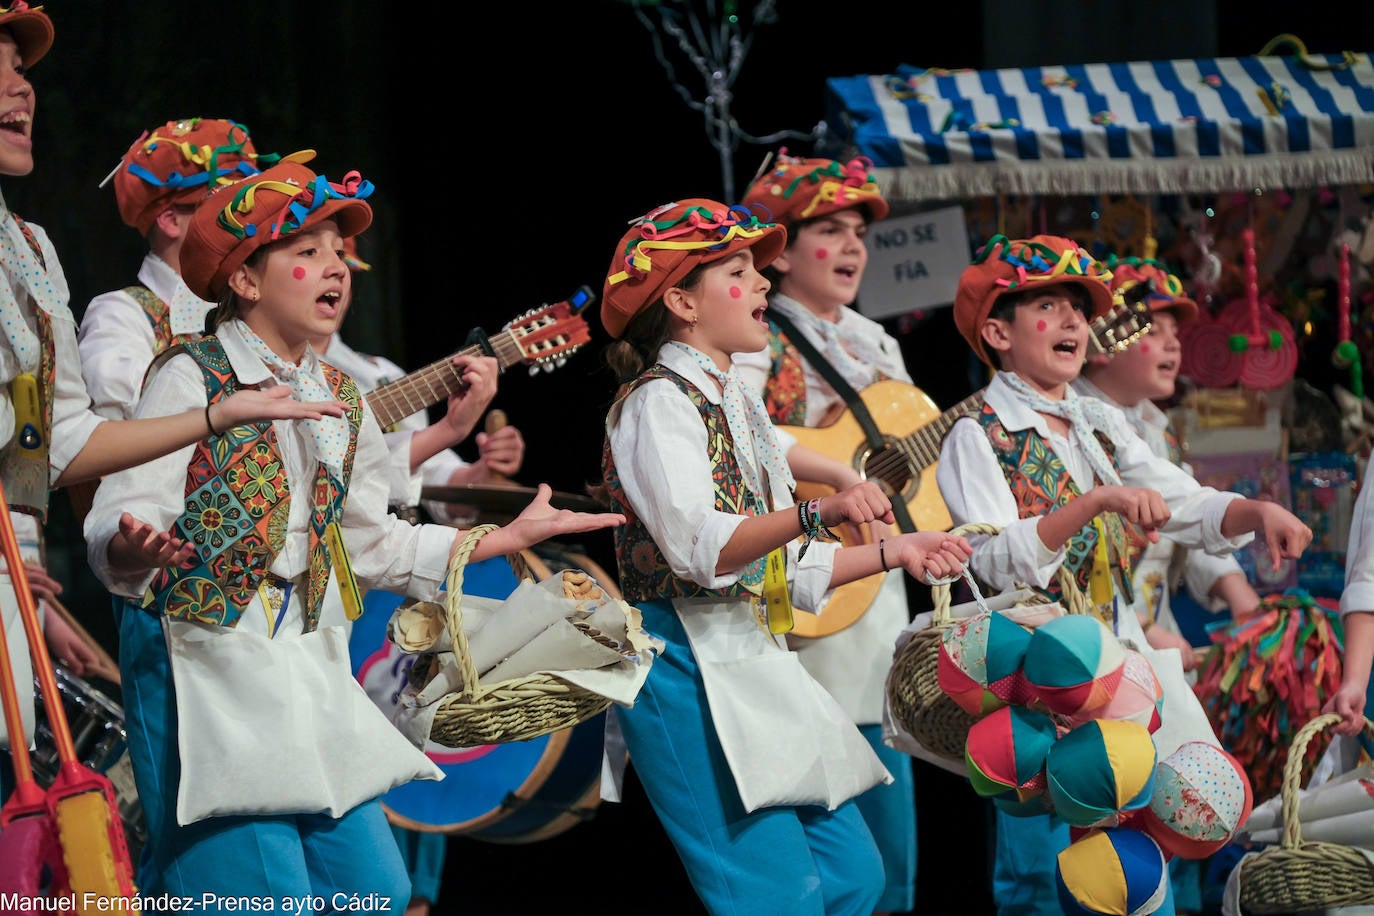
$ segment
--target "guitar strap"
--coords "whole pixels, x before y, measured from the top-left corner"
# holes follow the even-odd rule
[[[826,380],[844,399],[864,433],[868,446],[875,452],[884,449],[887,443],[858,392],[852,387],[785,314],[775,311],[770,311],[767,318],[774,323],[787,335],[789,339]],[[899,526],[904,531],[914,533],[917,529],[906,506],[900,499],[892,499],[892,507]]]

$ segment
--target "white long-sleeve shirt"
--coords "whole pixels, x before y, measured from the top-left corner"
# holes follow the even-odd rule
[[[142,305],[121,289],[96,296],[88,305],[81,321],[78,338],[82,369],[95,413],[110,419],[127,419],[133,417],[146,372],[155,354],[156,340],[153,327]],[[150,251],[145,257],[138,273],[138,281],[169,306],[169,321],[174,335],[203,333],[205,317],[215,304],[195,297],[186,286],[178,271]]]
[[[388,468],[391,457],[377,422],[363,417],[342,522],[354,572],[362,588],[379,588],[431,598],[445,577],[455,529],[432,525],[413,526],[388,513]],[[90,567],[112,593],[127,596],[141,596],[155,575],[155,569],[124,570],[112,568],[106,552],[124,511],[160,530],[168,530],[185,509],[185,480],[194,443],[160,459],[105,477],[84,526]],[[293,495],[284,546],[268,570],[279,578],[296,580],[308,566],[310,491],[317,464],[308,432],[301,421],[274,421],[274,426]],[[207,402],[202,371],[190,355],[176,355],[151,375],[137,409],[138,417],[162,416],[204,407]],[[242,386],[275,383],[270,371],[229,323],[216,333]],[[241,622],[257,623],[263,615],[245,613]]]
[[[1052,551],[1040,540],[1037,527],[1041,516],[1021,517],[1001,466],[978,419],[967,417],[957,420],[943,442],[937,474],[940,491],[956,525],[981,521],[1001,528],[999,536],[974,536],[972,566],[982,578],[999,591],[1020,583],[1042,587],[1050,584],[1066,553],[1063,547]],[[1229,554],[1254,539],[1251,533],[1230,540],[1220,533],[1221,522],[1231,501],[1242,496],[1201,486],[1191,475],[1159,456],[1119,418],[1124,439],[1115,442],[1117,466],[1123,485],[1152,488],[1161,494],[1171,510],[1171,519],[1159,530],[1180,544],[1220,555]],[[1093,471],[1071,427],[1067,437],[1051,432],[1044,418],[1017,399],[998,372],[985,392],[985,403],[995,410],[1004,426],[1012,432],[1033,428],[1050,444],[1076,485],[1085,492],[1094,485]],[[1065,397],[1080,397],[1071,387]]]

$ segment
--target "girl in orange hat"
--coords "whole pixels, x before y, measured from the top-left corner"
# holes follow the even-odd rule
[[[207,335],[156,360],[138,405],[140,417],[212,409],[241,387],[284,384],[301,400],[337,399],[349,407],[344,417],[214,427],[208,436],[166,457],[104,479],[85,523],[90,565],[111,592],[124,597],[118,621],[131,760],[149,831],[139,885],[145,894],[324,900],[334,910],[361,899],[371,908],[401,914],[411,886],[378,797],[394,786],[440,773],[381,713],[354,679],[348,663],[347,626],[361,611],[361,592],[376,587],[432,598],[447,574],[449,554],[465,533],[446,526],[411,525],[387,513],[389,451],[352,377],[319,360],[308,341],[332,332],[352,284],[342,241],[369,225],[371,185],[353,172],[336,184],[289,160],[220,190],[197,207],[182,247],[182,273],[193,293],[218,303]],[[482,539],[471,560],[516,552],[548,537],[620,524],[624,516],[553,510],[547,485],[514,521]]]
[[[203,437],[209,424],[230,424],[277,417],[314,419],[343,412],[338,402],[304,403],[290,399],[286,386],[241,393],[216,406],[211,417],[203,407],[171,416],[123,422],[105,422],[93,412],[82,374],[66,280],[56,253],[43,229],[11,212],[0,197],[0,387],[0,475],[23,557],[33,574],[30,587],[39,598],[61,588],[42,570],[42,522],[46,519],[50,489],[97,479],[103,474],[158,457]],[[23,177],[33,172],[34,160],[31,131],[37,101],[26,73],[51,49],[53,25],[44,11],[17,0],[0,10],[0,122],[0,175]],[[33,709],[31,669],[12,589],[6,576],[0,599],[22,709]],[[56,615],[48,615],[48,640],[56,657],[74,661],[78,672],[84,654],[80,637]],[[8,758],[0,769],[0,796],[9,794]],[[32,716],[26,716],[26,732],[32,737]]]
[[[741,384],[731,354],[758,350],[767,342],[767,281],[760,272],[782,250],[786,232],[743,209],[697,198],[661,207],[635,223],[616,247],[604,289],[601,321],[616,342],[607,351],[608,361],[626,383],[609,412],[603,462],[605,485],[629,521],[615,536],[622,593],[642,610],[645,627],[668,644],[632,708],[611,711],[637,773],[706,908],[713,913],[871,914],[884,882],[881,859],[853,798],[891,778],[851,719],[788,651],[782,635],[791,627],[789,590],[800,606],[823,608],[826,591],[839,584],[901,566],[914,575],[948,575],[963,567],[967,542],[942,532],[894,535],[869,545],[843,548],[820,539],[831,524],[893,522],[890,501],[873,482],[859,483],[828,497],[796,504],[783,444],[758,397]]]

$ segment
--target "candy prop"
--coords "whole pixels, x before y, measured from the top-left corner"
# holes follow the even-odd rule
[[[1027,648],[1031,640],[1031,632],[999,612],[983,612],[953,625],[943,632],[937,665],[938,684],[959,706],[975,716],[983,715],[1011,703],[1024,704],[1030,695],[1021,670]]]
[[[1351,338],[1350,329],[1350,247],[1348,243],[1342,243],[1338,268],[1338,291],[1337,298],[1338,320],[1338,342],[1333,352],[1332,361],[1337,368],[1349,368],[1351,379],[1350,390],[1356,399],[1363,399],[1362,364],[1358,347]]]
[[[1117,826],[1126,813],[1143,807],[1150,802],[1156,758],[1154,745],[1147,729],[1133,721],[1095,720],[1069,730],[1051,747],[1046,760],[1046,774],[1048,793],[1056,813],[1069,825],[1082,827]]]
[[[1253,799],[1249,780],[1238,761],[1219,747],[1202,741],[1191,741],[1184,744],[1156,765],[1151,800],[1134,822],[1171,855],[1186,859],[1200,859],[1211,855],[1231,840],[1250,815]]]
[[[1125,658],[1121,680],[1112,698],[1105,704],[1082,715],[1069,717],[1067,721],[1072,728],[1094,719],[1129,720],[1145,726],[1151,734],[1160,727],[1163,704],[1163,689],[1149,660],[1141,653],[1133,649],[1123,649]]]
[[[970,728],[966,746],[965,761],[972,787],[982,797],[1006,796],[1024,802],[1046,790],[1046,758],[1057,737],[1057,726],[1048,715],[1021,706],[1004,706],[980,719]]]
[[[1230,329],[1203,312],[1198,318],[1179,327],[1178,334],[1182,349],[1181,374],[1203,388],[1226,388],[1234,386],[1240,378],[1244,357],[1230,348]]]
[[[1028,645],[1023,670],[1026,681],[1036,697],[1051,711],[1066,716],[1077,716],[1102,706],[1112,698],[1121,679],[1125,660],[1123,648],[1110,629],[1096,618],[1088,615],[1070,614],[1046,622],[1035,630]]]
[[[1263,597],[1257,613],[1245,621],[1211,631],[1213,645],[1199,671],[1195,690],[1223,747],[1243,766],[1256,796],[1267,799],[1279,792],[1288,751],[1298,731],[1338,688],[1341,676],[1341,646],[1335,622],[1339,615],[1321,606],[1303,590],[1293,588],[1283,594]],[[1314,744],[1302,766],[1302,779],[1309,777],[1318,755]]]
[[[1060,904],[1065,914],[1111,914],[1115,916],[1143,916],[1157,911],[1166,899],[1168,876],[1166,860],[1158,845],[1146,834],[1132,829],[1121,828],[1096,831],[1072,843],[1057,855],[1056,874]]]
[[[1254,231],[1248,228],[1243,231],[1245,298],[1229,304],[1218,317],[1219,324],[1230,327],[1229,348],[1244,355],[1239,381],[1245,387],[1263,390],[1277,388],[1292,378],[1297,366],[1297,351],[1291,325],[1269,305],[1260,301]]]

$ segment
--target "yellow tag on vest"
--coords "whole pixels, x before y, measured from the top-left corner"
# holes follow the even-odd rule
[[[339,588],[346,616],[351,621],[360,618],[363,608],[363,599],[352,570],[348,552],[344,544],[340,525],[336,520],[327,526],[324,533],[326,547],[331,559],[331,563]]]
[[[1105,526],[1101,518],[1094,518],[1093,525],[1098,535],[1094,551],[1089,583],[1089,597],[1092,604],[1097,607],[1112,604],[1115,592],[1111,568],[1111,563]]]
[[[773,634],[784,634],[791,631],[794,626],[793,612],[786,580],[785,559],[784,548],[779,547],[770,552],[767,558],[763,590],[763,597],[765,602],[768,631]]]
[[[47,442],[43,426],[43,412],[36,375],[26,372],[16,376],[9,385],[15,419],[15,441],[19,447],[15,451],[16,457],[47,463],[48,459]]]

